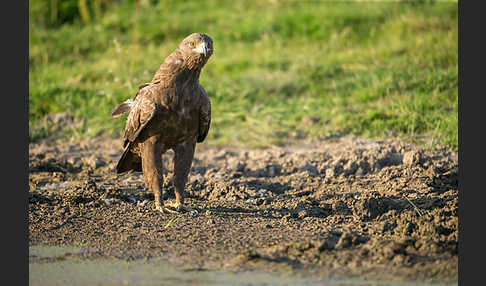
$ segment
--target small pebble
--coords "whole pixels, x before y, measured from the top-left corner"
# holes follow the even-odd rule
[[[144,199],[143,201],[138,203],[140,206],[145,206],[149,201],[150,200]]]
[[[112,205],[113,201],[113,199],[104,199],[103,202],[107,207],[108,205],[108,207]]]

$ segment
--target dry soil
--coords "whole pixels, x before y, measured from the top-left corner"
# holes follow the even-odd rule
[[[173,215],[159,213],[154,208],[154,196],[145,188],[142,173],[115,175],[114,167],[121,153],[121,141],[97,138],[83,141],[73,140],[33,143],[29,147],[29,246],[82,246],[86,251],[70,254],[83,259],[114,258],[126,260],[164,258],[174,264],[195,269],[212,269],[234,271],[258,270],[277,273],[288,272],[322,278],[355,277],[375,279],[440,282],[456,282],[458,277],[458,168],[457,153],[446,148],[426,149],[394,139],[380,140],[349,138],[314,141],[303,141],[277,148],[257,149],[212,146],[206,143],[198,145],[186,189],[188,198],[185,202],[199,212]],[[166,199],[173,200],[172,173],[172,153],[164,154]]]

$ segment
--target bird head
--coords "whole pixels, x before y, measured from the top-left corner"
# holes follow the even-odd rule
[[[212,39],[208,36],[204,34],[200,33],[193,33],[185,38],[179,46],[189,57],[204,61],[205,62],[210,58],[213,53],[213,43]]]

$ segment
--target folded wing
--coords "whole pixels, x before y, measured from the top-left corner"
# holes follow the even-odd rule
[[[203,142],[207,136],[209,131],[211,119],[211,105],[210,100],[206,92],[203,87],[199,85],[201,93],[201,100],[202,98],[199,114],[199,128],[198,132],[197,141],[199,143]]]
[[[132,142],[136,140],[138,136],[144,129],[157,112],[157,108],[152,91],[153,85],[147,85],[139,90],[132,105],[126,121],[124,139],[124,147],[130,142]]]

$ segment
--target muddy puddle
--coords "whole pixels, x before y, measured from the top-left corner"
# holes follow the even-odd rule
[[[388,285],[393,286],[397,285],[410,286],[446,286],[455,284],[433,284],[381,281],[371,281],[355,279],[335,279],[321,280],[305,278],[291,273],[281,273],[277,275],[254,271],[242,272],[234,272],[174,267],[166,259],[158,258],[130,261],[115,259],[81,259],[75,256],[89,250],[88,248],[76,247],[35,246],[29,248],[29,285],[170,285],[190,286],[199,285],[317,285],[340,286],[383,286]]]
[[[345,138],[299,142],[293,145],[263,149],[198,145],[187,185],[187,204],[199,212],[176,215],[162,214],[154,209],[154,197],[144,186],[143,175],[139,173],[115,175],[114,167],[121,153],[121,141],[97,138],[83,141],[72,140],[34,143],[29,144],[29,245],[31,249],[30,265],[31,283],[38,285],[53,276],[58,281],[73,281],[73,285],[117,285],[125,283],[132,285],[153,285],[167,280],[169,285],[206,285],[217,284],[240,285],[363,285],[458,285],[458,169],[457,152],[442,148],[425,148],[393,139],[381,140]],[[172,180],[172,152],[163,156],[165,168],[165,200],[174,200]],[[54,248],[61,253],[50,253]],[[371,281],[392,281],[380,283]]]

